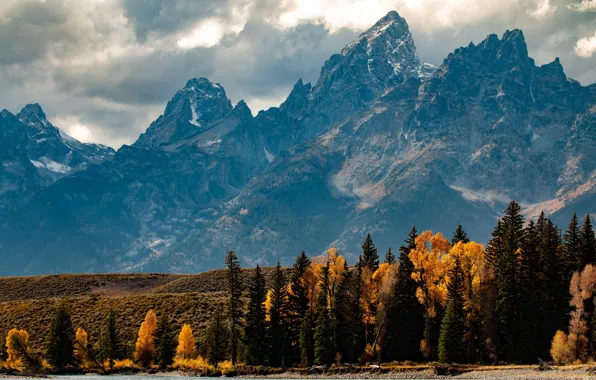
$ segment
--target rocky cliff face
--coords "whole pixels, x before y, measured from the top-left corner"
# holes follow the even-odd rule
[[[0,168],[0,210],[15,210],[44,187],[51,184],[57,180],[75,172],[86,169],[89,165],[98,164],[111,158],[114,153],[113,149],[101,145],[80,143],[51,124],[38,104],[28,104],[16,116],[5,110],[0,113],[0,153],[2,164]]]
[[[0,232],[0,248],[12,253],[4,268],[17,272],[140,270],[192,271],[221,266],[224,251],[235,248],[248,266],[256,262],[272,264],[278,260],[287,265],[303,249],[313,256],[334,245],[353,260],[366,233],[371,232],[380,249],[399,244],[413,224],[449,233],[460,221],[475,240],[486,241],[497,217],[510,199],[521,201],[530,217],[543,209],[564,224],[571,211],[596,212],[596,86],[583,87],[566,76],[558,59],[538,67],[529,56],[522,31],[507,31],[501,38],[492,34],[479,44],[460,48],[449,55],[439,68],[420,62],[406,21],[392,11],[324,64],[315,86],[298,81],[283,104],[253,116],[242,100],[233,108],[222,87],[203,78],[192,80],[171,99],[165,110],[132,147],[122,147],[112,159],[70,174],[23,201]],[[14,162],[0,173],[14,189],[36,185],[40,174],[25,153],[28,133],[16,128],[4,162]],[[16,122],[7,115],[0,122],[7,125]]]

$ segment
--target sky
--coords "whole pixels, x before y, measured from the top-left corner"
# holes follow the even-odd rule
[[[204,77],[221,84],[234,104],[243,98],[254,113],[281,103],[299,78],[315,83],[324,62],[391,10],[396,10],[409,23],[421,61],[439,65],[450,52],[470,42],[478,43],[491,33],[500,35],[508,29],[520,28],[524,32],[530,54],[539,66],[559,57],[567,75],[585,85],[596,83],[596,0],[163,0],[1,0],[0,5],[0,106],[16,114],[27,103],[39,103],[52,123],[81,141],[101,143],[117,148],[124,144],[130,144],[162,113],[168,100],[191,78]]]

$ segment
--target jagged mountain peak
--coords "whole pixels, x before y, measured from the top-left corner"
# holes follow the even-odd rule
[[[178,91],[167,104],[163,115],[153,122],[134,144],[134,146],[149,149],[165,145],[188,137],[208,128],[218,121],[229,115],[233,108],[232,104],[223,87],[218,83],[214,83],[206,78],[201,77],[188,80],[185,87]]]
[[[379,20],[370,28],[366,31],[360,34],[358,38],[343,49],[342,54],[348,54],[351,48],[365,38],[369,44],[370,44],[379,37],[398,39],[404,37],[410,36],[410,38],[404,41],[413,43],[409,29],[409,26],[404,18],[400,17],[396,11],[390,11],[388,14]]]
[[[16,117],[9,111],[5,109],[4,108],[1,112],[0,110],[0,117],[7,119],[8,118],[12,118]]]
[[[41,106],[37,103],[31,103],[33,104],[28,104],[24,106],[17,116],[19,119],[28,118],[42,119],[46,119],[46,116]]]
[[[32,135],[39,133],[48,133],[57,134],[59,133],[58,129],[53,126],[47,119],[46,115],[43,110],[41,106],[37,103],[28,104],[22,108],[22,110],[16,115],[18,119],[30,129],[29,134]]]

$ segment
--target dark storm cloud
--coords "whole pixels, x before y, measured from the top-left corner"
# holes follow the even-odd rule
[[[165,35],[183,29],[187,27],[201,18],[212,16],[222,11],[222,5],[226,6],[227,0],[171,0],[167,1],[159,0],[122,0],[122,6],[125,15],[131,23],[135,31],[137,38],[141,41],[145,41],[149,35]]]
[[[478,43],[490,33],[501,35],[507,29],[522,28],[531,54],[541,65],[559,56],[567,74],[585,84],[596,83],[596,52],[582,50],[583,57],[578,56],[575,47],[580,39],[590,38],[596,31],[596,12],[589,12],[591,0],[560,0],[503,0],[499,1],[461,0],[457,2],[434,0],[375,0],[365,1],[320,0],[317,7],[295,0],[281,2],[277,0],[46,0],[3,0],[0,5],[0,107],[16,112],[26,103],[39,102],[58,126],[74,133],[89,131],[89,139],[115,146],[133,141],[165,107],[165,103],[191,78],[203,76],[222,84],[234,102],[244,98],[253,111],[279,104],[287,95],[298,78],[316,83],[322,63],[389,10],[397,9],[409,22],[422,60],[439,65],[449,52],[472,41]]]

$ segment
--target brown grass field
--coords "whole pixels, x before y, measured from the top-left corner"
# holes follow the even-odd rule
[[[73,274],[0,278],[0,336],[5,337],[8,331],[13,328],[26,329],[29,333],[33,350],[40,352],[44,350],[47,332],[56,307],[63,301],[69,306],[74,328],[82,327],[88,331],[91,342],[97,342],[108,311],[113,310],[117,313],[121,339],[132,352],[139,327],[149,309],[154,309],[158,316],[168,315],[176,329],[186,322],[190,324],[199,344],[200,352],[207,325],[218,305],[224,307],[226,303],[225,291],[226,285],[225,270],[215,270],[193,275],[159,274]],[[271,283],[275,268],[263,268],[267,283]],[[243,273],[245,281],[253,274],[253,269],[244,269]],[[284,268],[284,273],[289,275],[289,269]]]

